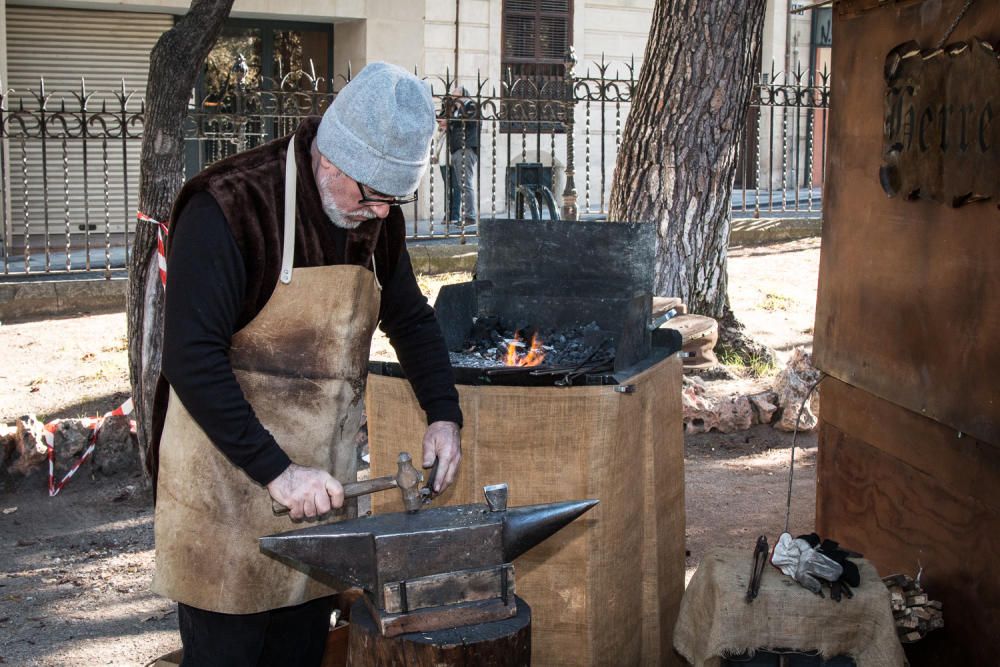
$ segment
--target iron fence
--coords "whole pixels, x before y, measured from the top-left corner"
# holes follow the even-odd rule
[[[537,215],[541,217],[598,218],[606,216],[613,170],[636,81],[633,63],[617,65],[602,61],[583,68],[568,68],[566,77],[516,77],[508,73],[495,82],[482,77],[459,82],[448,75],[428,78],[442,127],[432,140],[432,164],[419,187],[417,200],[405,208],[409,239],[470,238],[481,216]],[[0,98],[0,249],[4,276],[98,272],[108,277],[125,267],[136,220],[139,150],[143,132],[144,100],[123,81],[119,91],[90,91],[82,81],[78,91],[49,92],[42,79],[35,90],[4,90]],[[737,216],[820,215],[829,74],[767,72],[755,82],[745,138],[738,151],[739,161],[731,210]],[[322,114],[351,74],[327,82],[305,71],[247,85],[237,73],[222,91],[192,98],[185,124],[185,166],[189,176],[214,161],[292,132],[303,118]]]
[[[733,214],[757,217],[820,216],[822,201],[822,185],[825,180],[825,163],[827,116],[829,105],[829,71],[798,70],[788,73],[775,71],[772,65],[771,71],[760,73],[752,88],[746,127],[738,152],[738,164],[732,200]]]

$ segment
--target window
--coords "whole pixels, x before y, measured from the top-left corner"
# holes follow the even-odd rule
[[[323,80],[320,90],[326,90],[332,74],[333,37],[331,25],[231,19],[227,22],[207,59],[200,83],[203,96],[218,95],[232,85],[230,69],[239,53],[248,61],[247,83],[256,88],[261,77],[265,77],[264,88],[280,83],[282,77],[296,71],[313,72]],[[305,82],[295,81],[291,85],[302,86]]]
[[[252,92],[275,90],[284,84],[284,89],[308,91],[312,74],[319,79],[318,92],[323,93],[332,91],[333,53],[333,30],[330,24],[230,19],[225,25],[205,64],[197,85],[194,108],[200,116],[202,141],[188,141],[186,163],[188,176],[196,173],[205,166],[237,152],[240,146],[235,139],[243,140],[242,148],[250,148],[295,130],[301,114],[295,109],[273,109],[272,98],[256,96]],[[250,94],[242,98],[233,95],[239,78],[233,68],[240,55],[245,61],[245,84]],[[239,114],[247,117],[239,129],[243,136],[231,136],[236,132],[227,114]],[[305,72],[308,76],[288,76],[296,72]],[[212,114],[219,114],[219,120],[212,120]]]
[[[571,0],[503,0],[502,62],[505,73],[509,69],[516,75],[552,77],[564,75],[568,49],[572,43],[572,14]]]
[[[570,92],[565,81],[567,59],[572,40],[572,0],[503,0],[502,55],[503,97],[508,100],[566,100]],[[501,128],[507,131],[537,130],[562,132],[561,123],[553,123],[554,117],[546,117],[546,113],[537,105],[522,103],[505,104],[506,117],[513,122],[501,124]]]

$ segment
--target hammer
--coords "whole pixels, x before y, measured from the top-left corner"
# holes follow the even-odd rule
[[[422,504],[428,503],[433,496],[433,485],[435,480],[438,464],[436,460],[430,472],[427,485],[420,487],[424,475],[413,466],[411,457],[406,451],[399,454],[396,474],[392,476],[385,476],[363,481],[343,484],[344,498],[347,499],[393,488],[398,488],[402,495],[403,504],[407,512],[413,513],[419,510]],[[275,515],[282,515],[288,513],[290,509],[272,499],[272,510]]]

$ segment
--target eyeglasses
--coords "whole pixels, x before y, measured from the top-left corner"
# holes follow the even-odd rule
[[[416,201],[417,197],[416,191],[411,195],[400,197],[395,197],[376,192],[359,183],[357,183],[361,195],[360,204],[369,205],[381,205],[398,206]]]

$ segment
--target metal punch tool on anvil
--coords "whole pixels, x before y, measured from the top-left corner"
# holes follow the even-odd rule
[[[263,537],[259,540],[261,551],[286,561],[320,571],[344,585],[360,587],[365,593],[365,600],[382,634],[389,637],[411,632],[425,632],[504,619],[516,616],[513,560],[561,529],[600,502],[592,499],[507,508],[508,486],[500,484],[483,487],[487,502],[365,517]]]

